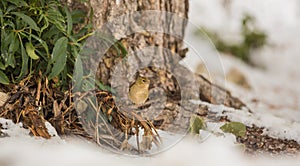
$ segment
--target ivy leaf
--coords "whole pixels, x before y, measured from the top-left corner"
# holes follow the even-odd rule
[[[219,128],[221,129],[221,130],[226,133],[231,133],[235,135],[236,136],[244,137],[246,134],[246,127],[243,123],[237,122],[231,122],[227,123]]]
[[[8,85],[9,84],[9,80],[7,76],[6,77],[5,73],[3,73],[0,69],[0,83],[3,84]]]
[[[29,42],[25,44],[27,55],[28,53],[28,56],[35,60],[39,59],[39,56],[35,53],[35,49],[33,45],[31,45],[33,44]]]
[[[23,13],[19,12],[12,12],[12,14],[13,14],[21,18],[22,18],[23,21],[27,23],[30,27],[32,29],[37,30],[35,31],[40,31],[40,30],[36,23],[32,18],[28,16]]]
[[[67,57],[67,51],[68,39],[65,37],[61,37],[61,38],[57,40],[54,46],[52,54],[52,58],[49,62],[50,64],[54,64],[52,68],[52,70],[49,76],[48,75],[49,80],[50,80],[62,72],[66,65]]]

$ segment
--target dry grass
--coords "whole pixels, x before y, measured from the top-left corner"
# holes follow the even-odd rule
[[[153,142],[157,147],[161,142],[159,136],[151,122],[145,119],[131,110],[119,110],[116,106],[112,94],[106,91],[99,90],[95,90],[83,93],[79,93],[73,94],[71,88],[64,91],[54,85],[49,83],[47,79],[42,77],[38,78],[27,78],[22,80],[20,84],[3,87],[3,91],[7,92],[9,98],[5,101],[4,105],[0,107],[0,117],[11,119],[16,123],[22,122],[24,127],[29,129],[32,135],[43,137],[47,139],[52,138],[45,125],[46,121],[50,122],[60,136],[79,135],[100,145],[114,149],[116,151],[126,151],[130,153],[142,153],[151,148]],[[137,137],[137,149],[128,144],[128,140],[132,135]],[[80,111],[76,110],[78,101],[83,101],[85,106]],[[138,136],[143,130],[143,134],[142,139]],[[93,97],[98,102],[91,102]],[[74,104],[75,97],[77,100]]]

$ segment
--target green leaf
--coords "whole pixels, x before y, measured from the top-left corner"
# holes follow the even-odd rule
[[[6,33],[4,34],[3,35],[4,40],[2,41],[1,42],[1,48],[2,50],[0,51],[4,51],[4,49],[7,53],[7,48],[8,48],[10,43],[14,40],[14,33],[12,32],[7,35]]]
[[[13,51],[15,47],[14,45],[15,37],[13,32],[12,32],[8,34],[4,33],[1,34],[4,35],[0,37],[3,37],[1,41],[1,57],[2,57],[4,62],[5,68],[9,66],[11,66],[13,67],[15,63],[14,62],[13,52],[11,51]],[[4,32],[3,30],[2,32]]]
[[[19,7],[25,6],[29,6],[28,5],[25,1],[21,0],[5,0]]]
[[[59,59],[60,56],[61,58],[61,55],[66,53],[68,41],[69,40],[65,37],[61,37],[61,38],[57,40],[54,46],[53,51],[51,57],[50,63],[52,64]]]
[[[7,76],[6,77],[5,73],[3,73],[0,69],[0,83],[3,84],[8,85],[9,84],[9,80]]]
[[[26,55],[26,51],[22,43],[21,44],[21,51],[22,61],[22,65],[20,73],[17,79],[17,81],[19,81],[23,78],[26,73],[27,75],[28,67],[28,62],[29,58],[27,54]]]
[[[3,16],[4,18],[3,14],[2,9],[0,9],[0,22],[2,26],[4,21]]]
[[[221,130],[226,133],[231,133],[235,135],[236,136],[244,137],[246,134],[246,127],[243,123],[237,122],[231,122],[227,123],[219,128],[221,129]]]
[[[47,29],[48,30],[44,32],[42,36],[43,39],[53,39],[54,34],[55,35],[58,35],[60,33],[56,26],[54,25],[51,26],[51,27]]]
[[[41,15],[40,19],[42,19],[44,21],[44,25],[45,26],[41,27],[41,33],[46,29],[49,27],[49,22],[47,18],[48,17],[46,17],[43,15]],[[40,21],[41,20],[39,20],[39,21]]]
[[[19,48],[19,41],[17,37],[15,35],[14,37],[11,41],[10,46],[9,44],[9,49],[8,49],[10,54],[14,54]]]
[[[30,27],[31,28],[37,31],[38,31],[40,30],[36,23],[32,18],[28,16],[23,13],[19,12],[12,12],[12,14],[13,14],[21,18],[22,18],[23,21],[27,23]]]
[[[11,27],[13,29],[17,29],[14,27],[18,26],[17,25],[16,26],[14,22],[13,24],[13,22],[9,20],[5,20],[4,25],[4,27]]]
[[[75,64],[73,78],[74,89],[78,91],[81,90],[82,86],[83,74],[83,68],[82,61],[80,56],[77,56],[77,58]]]
[[[65,9],[65,10],[67,18],[67,34],[70,35],[71,35],[72,30],[73,28],[73,24],[72,17],[68,9],[67,8],[66,6]]]
[[[33,34],[29,34],[32,38],[36,39],[43,47],[45,50],[47,54],[48,55],[49,55],[49,51],[47,43],[45,41],[39,37]]]
[[[0,68],[1,70],[5,70],[6,67],[5,66],[1,61],[0,64]]]
[[[14,35],[12,39],[10,39],[12,40],[7,42],[11,42],[9,44],[7,57],[6,61],[6,65],[10,66],[14,68],[16,64],[15,55],[16,51],[19,50],[19,42],[18,38]]]
[[[59,10],[54,8],[50,8],[46,13],[47,15],[48,21],[56,26],[60,31],[64,32],[66,31],[64,25],[65,21],[63,16],[62,15],[59,11]]]
[[[202,117],[195,115],[193,115],[190,119],[190,123],[189,130],[191,134],[199,134],[200,129],[202,129],[206,128],[206,126],[205,122]]]
[[[121,50],[122,58],[126,57],[126,56],[128,53],[126,49],[122,43],[117,41],[118,42],[116,42],[118,46],[119,46]],[[118,52],[119,52],[119,51],[118,50]]]
[[[15,68],[16,61],[14,55],[13,54],[9,54],[8,57],[7,61],[7,65],[12,66],[10,67]]]
[[[28,53],[28,56],[35,60],[39,59],[39,57],[35,52],[35,48],[32,43],[29,42],[25,44],[27,55]]]
[[[8,6],[8,7],[5,12],[6,14],[9,13],[14,10],[18,8],[17,6],[12,5]]]
[[[52,54],[52,58],[49,62],[50,64],[54,64],[52,68],[52,70],[49,76],[48,75],[49,80],[50,80],[62,72],[66,65],[67,55],[67,50],[68,40],[66,37],[62,37],[55,43],[54,48]]]

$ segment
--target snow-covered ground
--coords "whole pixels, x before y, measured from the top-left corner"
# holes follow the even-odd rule
[[[65,140],[58,137],[54,137],[50,140],[46,140],[42,138],[35,138],[28,135],[29,130],[24,129],[8,120],[0,119],[0,121],[5,123],[11,137],[1,138],[0,141],[0,166],[51,166],[55,165],[61,166],[103,165],[117,166],[121,165],[126,166],[142,165],[149,166],[155,165],[160,166],[189,166],[200,165],[219,166],[223,165],[238,166],[248,166],[255,165],[259,166],[268,165],[289,166],[298,165],[300,161],[292,158],[269,159],[262,156],[261,158],[252,158],[244,156],[240,147],[234,143],[234,137],[229,135],[218,137],[213,136],[202,143],[199,142],[193,138],[185,138],[175,146],[164,152],[151,157],[138,157],[115,154],[100,148],[81,139],[75,138],[69,138]]]
[[[250,67],[230,56],[218,56],[215,51],[208,52],[200,55],[204,59],[208,56],[214,56],[221,59],[222,66],[216,66],[210,65],[216,62],[206,63],[207,67],[212,76],[224,78],[224,75],[232,68],[236,68],[242,72],[248,80],[252,88],[251,90],[246,90],[238,87],[228,82],[221,84],[232,92],[233,95],[238,97],[248,105],[255,113],[250,117],[246,114],[242,115],[228,112],[232,120],[244,122],[248,124],[255,124],[262,127],[266,127],[266,133],[275,137],[293,139],[300,143],[300,131],[298,130],[300,126],[300,68],[299,64],[300,60],[300,40],[298,36],[300,36],[300,5],[299,1],[295,0],[284,1],[280,0],[267,0],[263,1],[253,0],[215,0],[211,1],[199,0],[191,1],[191,14],[190,21],[194,24],[200,26],[204,26],[217,32],[229,41],[238,40],[241,20],[245,13],[255,16],[257,27],[267,33],[269,42],[262,50],[256,51],[253,55],[253,60],[266,69]],[[192,41],[197,40],[192,37],[194,36],[191,32],[188,36]],[[189,68],[195,69],[198,63],[187,63],[195,65]],[[229,3],[224,5],[225,1]],[[190,56],[195,57],[196,55]],[[193,31],[193,29],[188,30]]]
[[[229,110],[227,114],[234,120],[250,124],[254,123],[269,129],[268,134],[282,138],[296,139],[300,144],[300,90],[299,86],[300,80],[300,46],[300,29],[300,4],[298,0],[233,0],[224,8],[221,3],[225,0],[190,0],[190,21],[193,25],[188,27],[186,42],[191,45],[189,57],[186,64],[193,70],[200,61],[198,52],[207,63],[209,70],[213,76],[222,78],[227,71],[233,66],[241,71],[249,80],[252,90],[245,90],[227,82],[222,85],[231,90],[234,95],[240,98],[254,111],[254,115],[249,116],[243,113]],[[49,140],[45,140],[41,138],[35,138],[28,135],[29,131],[21,128],[19,124],[15,125],[8,121],[0,119],[1,123],[5,124],[7,134],[11,137],[0,138],[0,166],[13,165],[20,166],[49,165],[63,165],[67,166],[86,165],[194,165],[240,165],[244,166],[251,165],[299,165],[300,158],[291,158],[283,157],[279,159],[269,158],[263,156],[255,159],[243,156],[238,146],[234,142],[234,138],[228,134],[219,137],[212,135],[202,142],[187,137],[168,150],[152,157],[130,157],[111,153],[77,138],[60,138],[56,136]],[[250,67],[229,56],[218,56],[214,49],[201,44],[199,37],[194,35],[195,26],[205,26],[223,35],[230,40],[238,40],[240,21],[245,11],[256,17],[258,27],[262,29],[268,33],[270,45],[255,54],[255,60],[265,66],[265,70]]]

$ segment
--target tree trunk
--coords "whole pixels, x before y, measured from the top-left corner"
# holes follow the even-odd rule
[[[150,106],[144,108],[143,116],[150,119],[158,127],[167,130],[174,126],[175,119],[179,120],[178,117],[180,108],[179,103],[184,99],[180,91],[185,91],[186,98],[195,98],[198,94],[191,91],[189,84],[194,78],[188,70],[178,65],[178,63],[185,55],[187,49],[183,48],[183,42],[184,32],[187,25],[188,9],[188,0],[182,0],[174,1],[170,0],[156,1],[138,0],[140,1],[120,1],[117,5],[116,1],[100,0],[96,1],[92,0],[91,5],[94,10],[94,26],[103,33],[110,35],[123,44],[129,54],[122,60],[117,56],[115,51],[107,51],[104,56],[99,59],[99,67],[97,72],[97,76],[103,84],[111,86],[117,91],[116,98],[117,105],[123,110],[130,109],[127,104],[121,103],[128,100],[127,96],[130,83],[131,85],[139,74],[147,77],[151,79],[150,92]],[[178,78],[176,78],[174,72],[177,72],[178,77],[186,76],[186,79],[180,79],[186,81],[184,87],[179,86]],[[183,126],[182,120],[176,122],[182,125],[180,128],[187,128],[186,122]],[[163,102],[157,102],[164,96]]]
[[[246,106],[237,99],[232,97],[229,92],[217,86],[213,85],[203,77],[190,72],[190,71],[178,63],[186,56],[187,48],[183,48],[185,29],[187,25],[188,11],[188,0],[162,0],[158,1],[146,0],[131,1],[127,0],[91,0],[90,4],[93,9],[94,13],[93,23],[96,30],[96,34],[88,39],[82,55],[89,58],[83,58],[84,71],[91,74],[98,79],[101,83],[114,89],[114,100],[119,111],[123,111],[123,115],[128,115],[128,112],[134,112],[132,115],[140,116],[148,122],[151,122],[156,128],[172,132],[181,133],[186,133],[189,127],[190,117],[194,114],[200,114],[206,108],[201,105],[191,103],[190,100],[200,100],[214,104],[223,104],[231,107],[240,108]],[[135,81],[138,76],[144,76],[150,79],[149,99],[143,106],[136,106],[132,104],[128,98],[128,93],[130,85]],[[115,123],[114,128],[122,128],[120,136],[117,140],[126,140],[128,131],[125,123],[131,125],[122,119]],[[98,128],[96,132],[92,129],[90,133],[94,133],[98,143]],[[136,118],[137,117],[128,117],[133,124]],[[124,142],[118,142],[117,148],[122,147]],[[118,125],[120,122],[125,125]]]
[[[130,84],[132,84],[138,75],[143,75],[151,79],[150,92],[150,104],[145,106],[142,111],[135,110],[145,118],[151,120],[156,127],[164,130],[185,132],[188,128],[189,119],[191,115],[196,113],[201,108],[197,105],[189,102],[190,99],[206,101],[215,104],[222,104],[239,109],[245,105],[237,99],[232,97],[229,92],[217,86],[213,85],[203,77],[195,75],[178,63],[185,56],[187,49],[183,48],[184,34],[187,23],[189,5],[187,0],[164,0],[160,1],[142,0],[135,1],[123,0],[91,0],[89,4],[93,7],[94,13],[93,23],[99,34],[109,38],[113,38],[114,45],[119,42],[124,46],[128,53],[125,57],[120,56],[117,50],[96,43],[98,39],[92,39],[92,48],[97,50],[97,54],[90,62],[88,67],[97,68],[96,76],[103,84],[108,85],[116,90],[116,102],[118,107],[122,110],[130,110],[128,99],[128,91]]]

